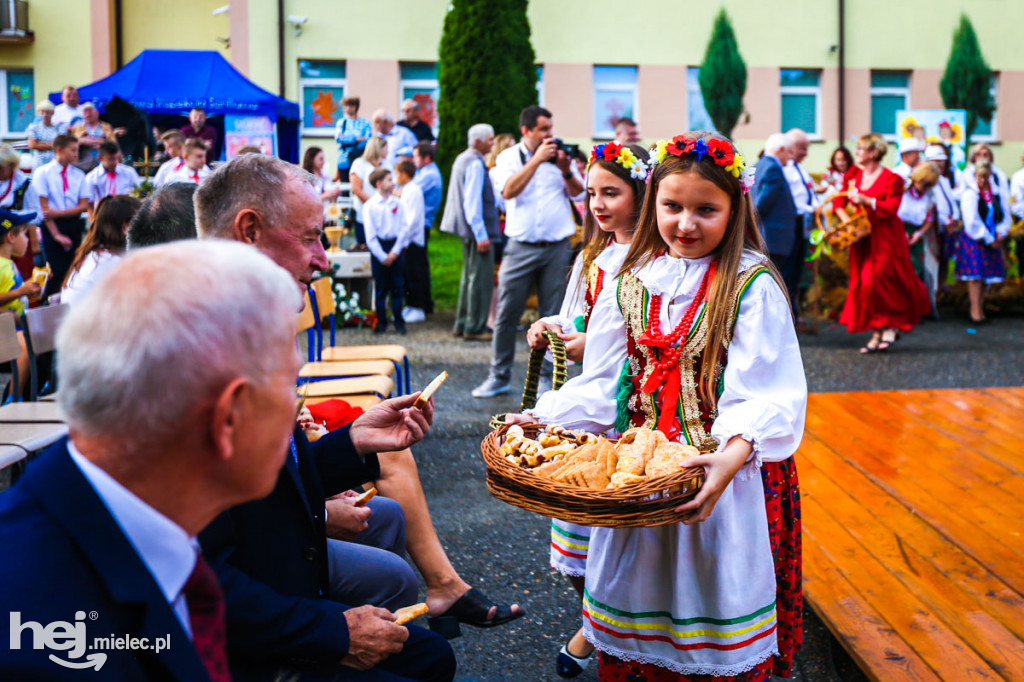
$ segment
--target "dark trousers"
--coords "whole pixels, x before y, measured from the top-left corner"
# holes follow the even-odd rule
[[[344,183],[349,182],[350,172],[350,168],[341,168],[337,168],[338,176],[338,181]]]
[[[770,258],[782,277],[790,300],[795,319],[799,319],[799,287],[803,273],[805,244],[804,229],[804,216],[797,216],[794,228],[795,232],[792,250],[789,254],[770,254]]]
[[[371,255],[371,266],[375,287],[375,309],[377,316],[377,328],[383,330],[387,328],[387,300],[390,295],[393,316],[396,329],[401,329],[405,327],[402,312],[405,287],[403,274],[405,267],[405,254],[404,250],[390,266],[386,266]],[[381,239],[379,241],[382,249],[387,253],[395,245],[396,239]]]
[[[342,667],[333,679],[339,682],[404,682],[412,680],[427,682],[451,682],[454,678],[456,670],[456,659],[450,644],[441,637],[426,629],[411,625],[408,626],[409,638],[404,644],[401,652],[390,656],[372,669],[367,671],[358,671]]]
[[[355,234],[356,244],[364,245],[366,244],[365,231],[363,223],[359,221],[354,221],[354,230]]]
[[[43,294],[44,299],[53,293],[60,291],[78,249],[81,244],[85,227],[84,218],[57,218],[55,222],[59,232],[71,239],[72,244],[70,248],[66,249],[54,240],[48,229],[44,225],[42,244],[43,251],[52,273]]]
[[[421,246],[410,243],[405,252],[405,268],[406,302],[409,306],[421,309],[426,313],[433,313],[433,305],[430,272],[427,247],[429,243],[429,228],[425,227],[425,245]]]

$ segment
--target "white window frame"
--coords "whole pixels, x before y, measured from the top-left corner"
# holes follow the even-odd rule
[[[640,119],[638,90],[639,70],[638,65],[626,64],[593,64],[591,76],[593,92],[591,106],[591,115],[594,116],[597,96],[598,92],[632,93],[632,117],[639,125]],[[594,83],[594,76],[593,67],[622,66],[636,69],[637,78],[632,84],[626,83],[599,84]],[[592,121],[593,129],[593,140],[613,140],[615,136],[614,126],[610,129],[599,129],[596,120]]]
[[[995,106],[990,124],[990,130],[989,134],[974,134],[971,136],[970,143],[994,143],[998,142],[998,132],[997,125],[999,100],[998,99],[998,82],[999,72],[993,72],[991,78],[990,93]]]
[[[35,86],[34,73],[29,69],[16,69],[0,68],[0,86],[3,97],[0,103],[0,138],[7,140],[27,140],[27,132],[13,132],[9,129],[8,108],[7,95],[8,97],[8,84],[7,77],[10,70],[29,73],[33,73],[33,90]],[[38,97],[35,101],[41,101]]]
[[[300,75],[298,82],[298,100],[301,107],[300,111],[303,118],[301,125],[301,136],[333,138],[335,134],[335,129],[317,128],[308,128],[305,124],[304,90],[308,87],[319,87],[342,88],[343,97],[347,96],[347,78],[305,78]],[[311,59],[304,61],[317,62],[328,62],[345,63],[347,72],[347,62],[343,60],[315,60]],[[339,115],[344,115],[342,110]]]
[[[904,70],[895,70],[877,69],[871,71],[896,71],[907,74],[907,85],[904,87],[893,87],[889,86],[881,87],[870,87],[869,94],[869,118],[872,111],[872,101],[875,96],[900,96],[904,97],[904,105],[901,109],[908,110],[912,110],[911,95],[911,80],[913,76],[912,72]],[[898,139],[898,129],[894,133],[882,135],[885,140],[891,142],[896,142]]]
[[[822,88],[821,83],[823,70],[819,68],[786,67],[780,69],[779,86],[780,123],[782,119],[782,102],[785,95],[813,95],[815,99],[815,132],[804,131],[807,135],[809,141],[820,141],[824,139],[822,133]],[[798,70],[812,72],[816,72],[818,76],[818,82],[816,86],[806,86],[782,85],[781,70]]]

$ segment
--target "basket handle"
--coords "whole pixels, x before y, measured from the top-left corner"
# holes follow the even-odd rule
[[[532,349],[530,356],[527,371],[527,375],[521,403],[521,411],[533,408],[536,404],[539,378],[545,354],[545,349]],[[554,360],[554,370],[552,380],[552,390],[557,390],[565,383],[567,376],[565,343],[554,332],[547,330],[542,333],[548,340]]]
[[[836,199],[843,197],[847,197],[851,192],[848,190],[843,190],[830,196],[827,201],[815,208],[814,214],[817,228],[823,232],[828,232],[822,222],[822,216],[825,210],[825,206],[832,203]]]

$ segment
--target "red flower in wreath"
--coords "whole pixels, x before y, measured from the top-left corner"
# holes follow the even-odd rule
[[[603,153],[603,158],[607,161],[614,161],[622,148],[621,146],[616,143],[608,143],[604,146]]]
[[[722,167],[726,167],[732,164],[734,157],[734,151],[732,145],[727,141],[715,138],[712,138],[706,143],[710,154],[714,159],[716,164]]]
[[[692,140],[688,140],[683,134],[673,137],[666,147],[666,151],[673,156],[680,157],[684,155],[692,145]]]

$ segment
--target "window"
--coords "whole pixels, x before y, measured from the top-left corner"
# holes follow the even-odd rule
[[[821,139],[821,89],[820,85],[821,71],[816,69],[780,69],[781,121],[781,130],[796,128],[804,130],[810,139]]]
[[[544,106],[544,69],[543,65],[538,65],[537,68],[537,80],[536,80],[537,100],[539,106]]]
[[[4,101],[0,111],[0,134],[6,137],[24,137],[25,130],[35,117],[35,95],[33,73],[29,71],[13,70],[0,70],[0,90],[3,94]]]
[[[636,66],[603,66],[595,65],[593,71],[594,93],[594,139],[613,139],[615,134],[614,128],[618,119],[625,117],[637,120],[637,78],[638,70]]]
[[[703,96],[699,82],[699,67],[688,67],[687,72],[687,130],[715,130],[714,126],[704,105]]]
[[[406,99],[413,99],[419,106],[419,116],[421,120],[430,126],[436,136],[439,128],[436,107],[439,96],[438,67],[436,62],[401,62],[400,67],[400,102]]]
[[[991,142],[996,141],[997,137],[996,122],[997,110],[994,110],[990,121],[978,120],[971,138],[971,142]],[[991,80],[990,91],[990,96],[994,106],[998,106],[997,94],[998,74],[993,73]]]
[[[299,60],[299,78],[300,100],[302,104],[302,127],[304,135],[325,136],[333,136],[336,123],[344,114],[341,103],[346,91],[346,63],[342,61],[321,61]]]
[[[882,135],[891,140],[896,139],[896,111],[910,109],[910,73],[906,71],[883,71],[873,70],[870,75],[871,81],[870,95],[871,101],[871,131]]]

